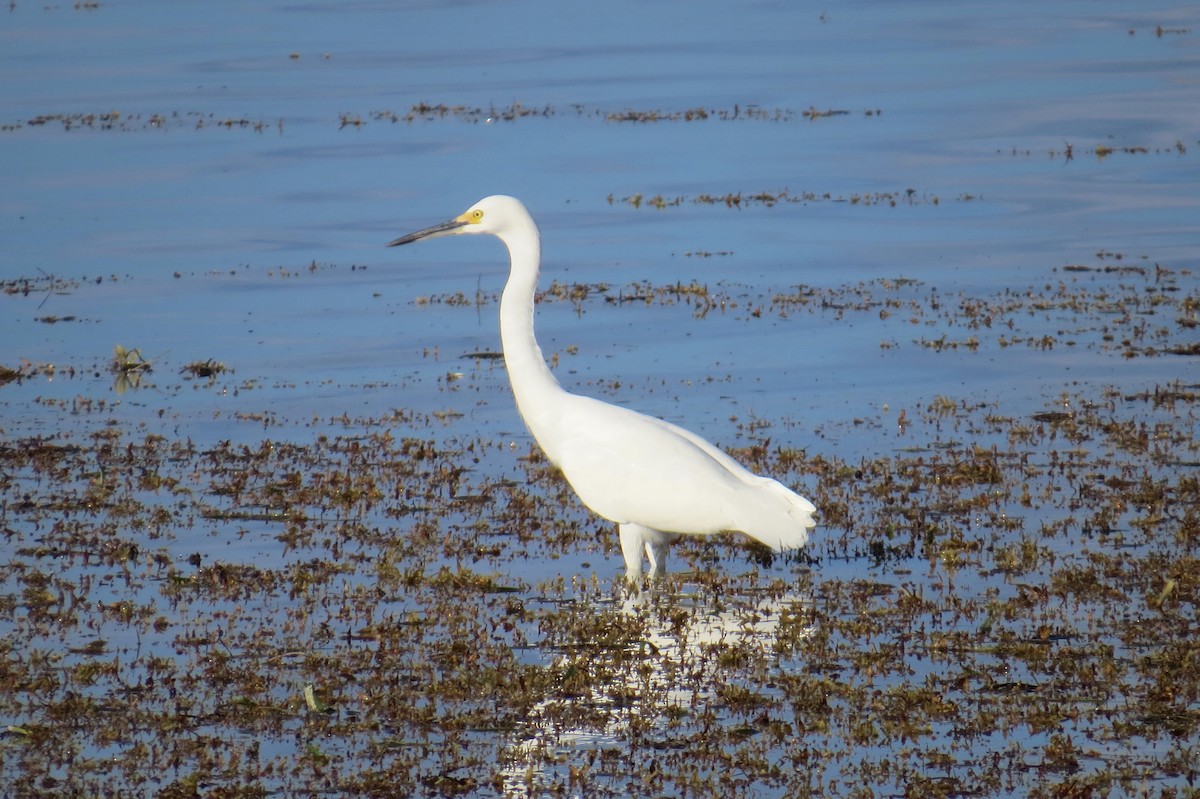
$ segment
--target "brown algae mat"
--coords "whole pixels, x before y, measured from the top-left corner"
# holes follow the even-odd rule
[[[902,430],[901,446],[864,447],[764,428],[726,445],[751,467],[803,488],[823,513],[807,550],[778,558],[734,536],[676,544],[672,574],[635,604],[615,588],[619,558],[615,531],[585,512],[538,452],[404,410],[382,418],[327,420],[318,430],[244,417],[240,441],[210,440],[183,424],[175,435],[112,422],[110,404],[137,393],[146,358],[127,348],[103,377],[37,364],[3,363],[0,387],[54,378],[79,383],[63,431],[22,430],[6,419],[0,444],[0,523],[6,557],[0,566],[1,792],[4,796],[882,796],[1197,796],[1200,783],[1200,446],[1196,333],[1200,293],[1192,272],[1104,261],[1057,270],[1044,290],[947,297],[888,280],[830,290],[800,287],[752,298],[705,286],[551,287],[542,301],[686,303],[696,316],[734,311],[754,320],[808,312],[831,319],[904,319],[913,336],[879,344],[937,356],[1016,348],[1033,358],[1074,348],[1114,360],[1177,359],[1184,378],[1143,385],[1069,383],[1051,372],[1039,407],[1018,409],[936,388],[917,406],[823,424],[847,442],[867,440],[872,429]],[[243,380],[215,362],[197,362],[176,379],[157,369],[145,379]]]

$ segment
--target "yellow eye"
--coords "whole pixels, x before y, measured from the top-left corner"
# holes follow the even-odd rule
[[[478,223],[482,220],[484,216],[484,212],[479,209],[474,209],[470,215],[470,219],[472,223]]]

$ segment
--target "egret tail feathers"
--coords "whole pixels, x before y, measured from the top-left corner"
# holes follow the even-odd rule
[[[738,529],[778,552],[803,547],[808,540],[809,532],[817,525],[813,515],[817,510],[811,502],[774,480],[763,478],[763,482],[754,488],[756,501],[743,504],[737,515]]]

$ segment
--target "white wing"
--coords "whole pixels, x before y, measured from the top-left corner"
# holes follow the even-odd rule
[[[666,532],[707,534],[729,529],[744,532],[777,550],[803,546],[813,525],[814,505],[776,481],[751,473],[728,455],[695,434],[670,423],[590,398],[566,393],[556,415],[555,452],[551,456],[586,505],[601,516],[620,523],[630,522]]]

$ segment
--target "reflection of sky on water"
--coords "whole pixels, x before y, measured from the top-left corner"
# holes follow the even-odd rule
[[[461,357],[498,348],[495,298],[504,280],[503,251],[495,241],[455,240],[400,254],[382,246],[395,235],[448,218],[490,192],[520,195],[543,226],[544,281],[663,285],[696,281],[737,303],[699,317],[687,303],[543,302],[538,331],[566,386],[677,421],[729,447],[768,435],[774,444],[851,462],[905,450],[1009,446],[1003,431],[897,424],[943,395],[1020,419],[1113,384],[1126,394],[1194,375],[1194,358],[1125,358],[1062,310],[1018,317],[1019,334],[1080,338],[1079,347],[998,347],[992,330],[978,350],[934,351],[919,341],[970,336],[958,321],[870,309],[843,314],[818,304],[752,318],[749,307],[807,286],[833,296],[917,303],[1053,291],[1060,280],[1093,293],[1145,290],[1144,282],[1054,270],[1068,264],[1195,269],[1200,110],[1196,11],[1187,5],[1131,9],[1128,3],[959,4],[870,2],[833,10],[806,3],[597,5],[566,10],[548,3],[360,4],[102,3],[92,10],[16,1],[0,27],[0,147],[0,281],[46,274],[80,282],[64,293],[0,296],[0,365],[54,363],[60,375],[0,386],[0,434],[84,437],[108,424],[208,445],[358,432],[331,419],[454,412],[435,424],[398,424],[395,432],[455,441],[477,436],[494,443],[479,476],[524,479],[516,456],[528,446],[500,364]],[[1008,581],[932,563],[869,564],[818,528],[819,586],[878,580],[929,594],[1021,591]],[[166,545],[175,561],[289,562],[275,523],[248,521]],[[532,562],[505,551],[500,576],[618,575],[619,557],[599,543]],[[547,115],[485,122],[471,115],[392,122],[372,112],[406,113],[417,102],[484,109],[547,108]],[[107,365],[116,344],[137,348],[156,365],[138,390],[115,395]],[[169,609],[178,627],[202,633],[234,605],[202,597]],[[786,191],[814,199],[735,209],[691,202],[697,195]],[[731,113],[737,120],[606,122],[605,113],[706,110]],[[154,603],[163,587],[150,580],[136,590],[107,582],[88,601]],[[999,505],[1031,530],[1068,512],[1063,506],[1023,508],[1011,497]],[[210,385],[178,376],[182,364],[214,358],[236,371]],[[648,622],[662,664],[704,661]],[[969,670],[978,653],[918,659],[929,675]],[[244,611],[283,624],[293,606],[275,595]],[[1088,543],[1059,538],[1042,545],[1060,559],[1086,561]],[[112,618],[100,628],[113,651],[144,645]],[[684,201],[661,211],[622,202],[633,194]],[[1005,731],[969,745],[1011,754]],[[734,548],[714,567],[734,574],[748,567]],[[574,732],[522,738],[552,751]],[[398,596],[386,611],[426,610],[423,599]],[[763,574],[793,576],[802,561],[779,559]],[[106,399],[104,410],[70,411],[77,397]],[[74,117],[115,113],[110,131]],[[479,291],[479,308],[437,301]],[[84,580],[84,565],[59,562],[61,577]],[[910,196],[912,201],[855,203],[850,197]],[[171,654],[170,642],[146,638],[144,651]],[[692,545],[675,557],[694,566],[704,548]],[[459,533],[471,525],[468,511],[444,524]],[[617,729],[590,730],[600,743],[619,741]],[[772,630],[756,628],[750,643],[769,647]],[[1047,736],[1028,735],[1015,747],[1041,748]],[[1152,426],[1167,410],[1130,413]],[[878,282],[904,277],[918,282],[892,290]],[[696,613],[693,630],[723,620]],[[863,497],[870,519],[890,518]],[[808,120],[806,110],[849,112]],[[945,624],[974,631],[980,619]]]
[[[1169,11],[1132,19],[1124,6],[1088,7],[1088,15],[882,4],[829,14],[801,5],[726,8],[577,10],[597,17],[588,23],[539,6],[299,8],[237,12],[234,6],[111,6],[90,14],[19,7],[6,20],[6,73],[20,76],[0,90],[10,122],[47,114],[119,112],[127,119],[164,115],[165,130],[116,135],[83,130],[68,134],[28,128],[6,134],[11,178],[23,189],[4,230],[12,263],[69,264],[82,272],[150,274],[248,264],[303,266],[307,261],[391,263],[371,242],[426,217],[440,218],[495,190],[524,196],[553,238],[546,255],[566,268],[593,253],[600,264],[637,262],[640,277],[680,248],[729,249],[778,273],[789,259],[808,273],[831,260],[854,274],[1044,267],[1009,259],[1026,248],[1051,260],[1078,256],[1123,229],[1130,206],[1156,206],[1165,234],[1178,236],[1194,200],[1195,159],[1130,159],[1102,164],[1082,155],[1066,166],[1047,151],[1101,144],[1170,147],[1197,129],[1197,105],[1178,102],[1189,89],[1171,78],[1196,60],[1186,37],[1154,37],[1154,25],[1171,23]],[[863,213],[829,204],[732,215],[716,209],[686,208],[647,222],[618,207],[593,231],[576,229],[578,214],[604,210],[607,195],[782,190],[843,194],[908,190],[941,197],[942,207]],[[597,112],[734,107],[845,109],[850,115],[817,121],[644,124],[603,123]],[[405,112],[416,101],[475,107],[551,106],[556,116],[507,124],[373,122],[371,111]],[[213,127],[224,118],[266,123],[262,133]],[[368,121],[362,129],[337,129],[341,113]],[[1145,183],[1147,169],[1163,171],[1162,182]],[[983,198],[977,204],[952,202],[963,193]],[[1105,187],[1122,186],[1116,203]]]

